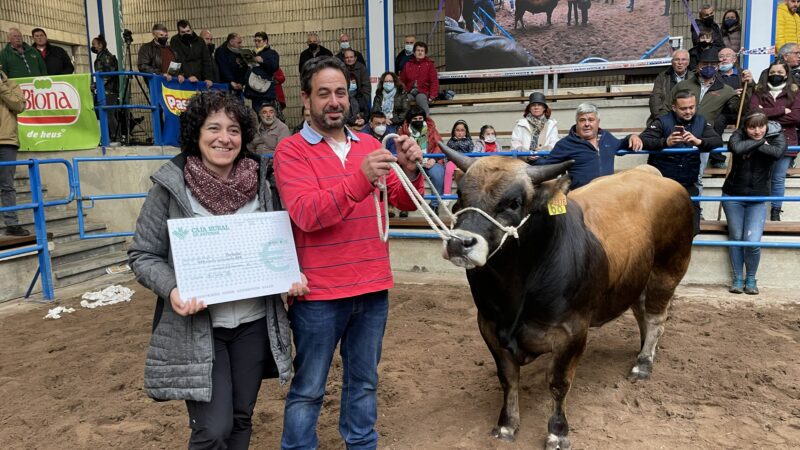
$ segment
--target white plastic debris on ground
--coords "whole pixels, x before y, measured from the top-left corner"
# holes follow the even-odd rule
[[[75,311],[75,309],[62,306],[59,306],[48,310],[48,314],[42,318],[45,319],[60,319],[62,314],[71,313]]]
[[[112,285],[102,290],[95,292],[88,292],[82,295],[80,304],[82,307],[91,309],[102,306],[110,305],[122,302],[129,302],[134,292],[133,290],[119,285]]]

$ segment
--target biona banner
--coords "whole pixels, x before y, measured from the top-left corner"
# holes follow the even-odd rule
[[[16,79],[24,95],[25,101],[25,111],[17,116],[21,151],[55,151],[89,149],[97,147],[100,135],[98,122],[93,110],[93,99],[90,88],[90,74],[78,74],[47,77],[25,78]]]

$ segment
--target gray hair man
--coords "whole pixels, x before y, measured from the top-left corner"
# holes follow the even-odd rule
[[[586,102],[580,104],[576,110],[576,124],[570,128],[569,134],[557,142],[550,154],[546,157],[537,159],[532,163],[536,165],[555,164],[571,160],[576,161],[568,171],[572,181],[569,189],[574,189],[587,184],[596,178],[614,173],[614,160],[617,150],[621,149],[639,151],[643,148],[641,140],[638,135],[631,134],[622,139],[618,139],[610,132],[600,128],[600,114],[596,104]]]
[[[670,105],[671,101],[670,94],[675,86],[680,82],[695,77],[694,72],[688,70],[690,58],[688,50],[679,49],[672,52],[671,67],[658,74],[653,86],[653,90],[649,99],[650,116],[646,122],[649,123],[656,118],[660,116],[671,112]]]

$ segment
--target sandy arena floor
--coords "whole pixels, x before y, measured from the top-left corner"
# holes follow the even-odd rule
[[[796,448],[800,440],[800,307],[790,292],[775,296],[766,289],[760,297],[733,296],[714,288],[682,287],[674,304],[650,382],[633,384],[624,379],[638,351],[638,333],[632,314],[593,331],[567,402],[574,449],[709,449]],[[142,390],[143,361],[149,335],[154,295],[132,282],[127,283],[137,291],[132,302],[91,310],[80,309],[76,298],[63,302],[79,310],[56,321],[43,320],[47,306],[4,305],[0,314],[0,436],[3,449],[183,449],[189,432],[184,405],[179,402],[156,403],[146,398]],[[464,282],[446,285],[447,281],[429,274],[423,285],[401,283],[391,292],[391,308],[381,367],[379,428],[382,449],[517,449],[542,448],[551,403],[544,381],[548,356],[523,368],[520,397],[522,426],[516,443],[498,442],[489,436],[502,400],[492,359],[477,330],[475,308]],[[278,449],[285,389],[269,379],[263,385],[255,413],[252,449]],[[343,449],[337,432],[340,361],[335,359],[319,429],[322,449]],[[400,281],[411,281],[423,275],[404,275]]]

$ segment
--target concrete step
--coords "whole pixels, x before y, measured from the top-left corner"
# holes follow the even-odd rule
[[[109,266],[128,263],[127,251],[120,250],[112,252],[59,265],[53,268],[55,286],[60,287],[67,286],[106,275],[106,268]]]
[[[53,235],[52,241],[56,243],[65,243],[79,240],[79,232],[77,224],[65,223],[60,223],[50,226],[48,223],[47,231]],[[98,223],[84,222],[85,232],[89,233],[107,230],[106,229],[106,224]]]
[[[54,249],[51,253],[51,259],[55,271],[64,264],[72,262],[84,260],[95,256],[106,255],[112,252],[124,250],[126,246],[126,238],[122,237],[115,237],[117,238],[88,239],[56,244]]]
[[[46,208],[45,215],[48,225],[53,225],[65,223],[70,223],[77,224],[77,211],[72,208],[68,208],[65,204],[57,206]],[[31,230],[33,229],[33,214],[31,210],[18,211],[18,219],[20,224]],[[0,231],[5,231],[5,225],[0,225]]]

